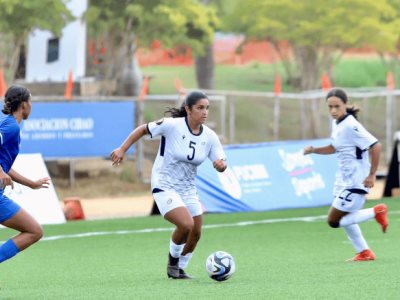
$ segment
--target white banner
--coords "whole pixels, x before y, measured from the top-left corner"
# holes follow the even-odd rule
[[[51,182],[49,188],[36,189],[32,189],[14,182],[14,190],[9,186],[6,187],[4,194],[5,195],[17,203],[26,210],[41,224],[56,224],[65,223],[66,220],[53,185]],[[35,180],[45,177],[49,177],[48,171],[41,154],[37,153],[33,154],[19,154],[16,159],[12,167],[16,171],[22,175],[30,179]]]

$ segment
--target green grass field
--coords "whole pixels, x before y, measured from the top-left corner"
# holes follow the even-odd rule
[[[239,66],[231,65],[216,65],[214,73],[215,87],[216,90],[250,91],[255,92],[272,92],[274,89],[274,79],[277,71],[282,77],[282,92],[292,92],[296,89],[286,83],[286,76],[281,64],[263,64],[255,62],[248,64]],[[334,66],[333,70],[334,78],[331,79],[335,85],[348,88],[369,87],[382,87],[386,86],[386,80],[387,68],[380,59],[371,57],[372,58],[343,58]],[[150,82],[150,94],[172,94],[176,93],[175,84],[175,79],[179,77],[184,87],[189,88],[196,88],[195,70],[193,66],[149,66],[142,69],[143,74],[154,77]],[[400,80],[397,70],[394,71],[396,83]]]
[[[373,262],[349,263],[344,260],[353,256],[354,252],[342,229],[332,229],[327,226],[324,219],[328,207],[305,209],[251,213],[211,214],[205,216],[205,226],[202,238],[187,271],[196,278],[183,281],[168,279],[165,272],[171,226],[159,216],[112,220],[71,222],[63,225],[45,226],[45,239],[0,266],[0,299],[398,299],[400,261],[397,256],[400,248],[399,230],[400,198],[383,199],[389,206],[390,227],[387,234],[382,234],[379,226],[374,220],[361,224],[365,236],[378,258]],[[236,261],[237,270],[233,277],[225,282],[216,282],[208,278],[205,271],[205,261],[207,256],[215,250],[223,250],[231,253]],[[13,233],[7,229],[0,229],[0,240],[5,240]],[[368,201],[367,206],[375,205],[377,201]]]

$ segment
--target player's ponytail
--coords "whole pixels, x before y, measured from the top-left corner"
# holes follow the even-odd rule
[[[188,106],[190,110],[194,104],[195,105],[199,100],[204,99],[208,99],[208,97],[203,93],[198,91],[194,91],[190,93],[189,93],[186,98],[184,102],[182,104],[180,108],[169,108],[163,113],[166,114],[170,114],[172,118],[182,117],[186,117],[187,113],[185,107]]]
[[[4,100],[4,105],[2,111],[5,114],[11,115],[12,114],[16,111],[23,101],[29,101],[31,95],[30,91],[26,88],[21,86],[13,85],[6,92]]]

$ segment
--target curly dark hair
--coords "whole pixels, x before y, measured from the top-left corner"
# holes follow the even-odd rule
[[[30,92],[27,88],[20,86],[16,85],[11,86],[7,89],[4,99],[4,105],[2,111],[5,114],[11,115],[12,114],[16,111],[17,111],[22,102],[27,102],[31,98],[31,94]]]

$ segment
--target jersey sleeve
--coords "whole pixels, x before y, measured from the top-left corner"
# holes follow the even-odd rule
[[[208,157],[213,163],[216,160],[221,159],[226,160],[226,155],[223,148],[221,143],[217,135],[212,131],[210,135],[211,143],[211,148]]]
[[[362,150],[366,150],[370,148],[371,146],[377,142],[378,142],[377,138],[375,137],[370,133],[359,123],[355,125],[354,125],[352,129],[351,128],[355,144]]]
[[[156,138],[154,137],[165,135],[172,126],[172,118],[164,118],[157,121],[149,122],[147,125],[147,129],[151,137],[152,138]]]

